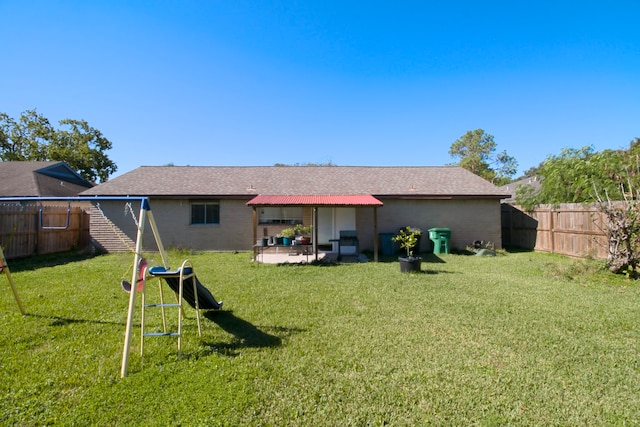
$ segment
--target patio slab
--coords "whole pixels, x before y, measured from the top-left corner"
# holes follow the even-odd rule
[[[293,264],[302,263],[313,263],[316,259],[315,254],[311,253],[308,255],[291,255],[285,251],[282,251],[277,253],[271,252],[258,253],[255,259],[257,262],[267,264],[282,264],[289,263]],[[352,262],[369,262],[368,258],[362,254],[357,255],[343,255],[341,260],[339,262],[347,263]],[[338,262],[338,254],[330,252],[321,252],[318,253],[318,261],[327,262]]]

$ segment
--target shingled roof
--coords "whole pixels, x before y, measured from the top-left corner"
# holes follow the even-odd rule
[[[354,195],[367,194],[376,196],[428,198],[503,198],[508,196],[503,190],[461,167],[455,166],[414,167],[322,166],[268,166],[246,167],[192,166],[143,166],[85,191],[81,195],[112,196],[188,197],[232,197],[251,198],[259,194],[280,195]]]
[[[41,197],[45,196],[66,197],[76,196],[93,185],[81,177],[65,163],[60,161],[2,161],[0,165],[0,197]]]

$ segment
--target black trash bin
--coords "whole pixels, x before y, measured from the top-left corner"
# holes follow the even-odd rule
[[[382,255],[393,255],[394,250],[393,233],[379,233],[379,240],[380,250]]]

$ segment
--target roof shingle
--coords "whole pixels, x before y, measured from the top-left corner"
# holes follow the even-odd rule
[[[249,198],[259,194],[280,195],[359,195],[419,197],[480,197],[501,198],[507,196],[504,191],[487,181],[458,166],[414,167],[334,166],[269,166],[247,167],[189,166],[142,166],[88,190],[82,195],[172,197],[180,196],[199,197],[245,196]]]
[[[60,161],[1,161],[0,166],[0,196],[11,197],[32,197],[55,196],[66,197],[75,196],[93,185],[83,179],[65,163]]]

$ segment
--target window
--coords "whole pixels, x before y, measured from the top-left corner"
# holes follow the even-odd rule
[[[262,207],[259,211],[259,224],[301,224],[303,221],[303,207]]]
[[[219,212],[220,208],[218,202],[192,202],[191,205],[191,225],[218,224],[220,223],[220,214]]]

